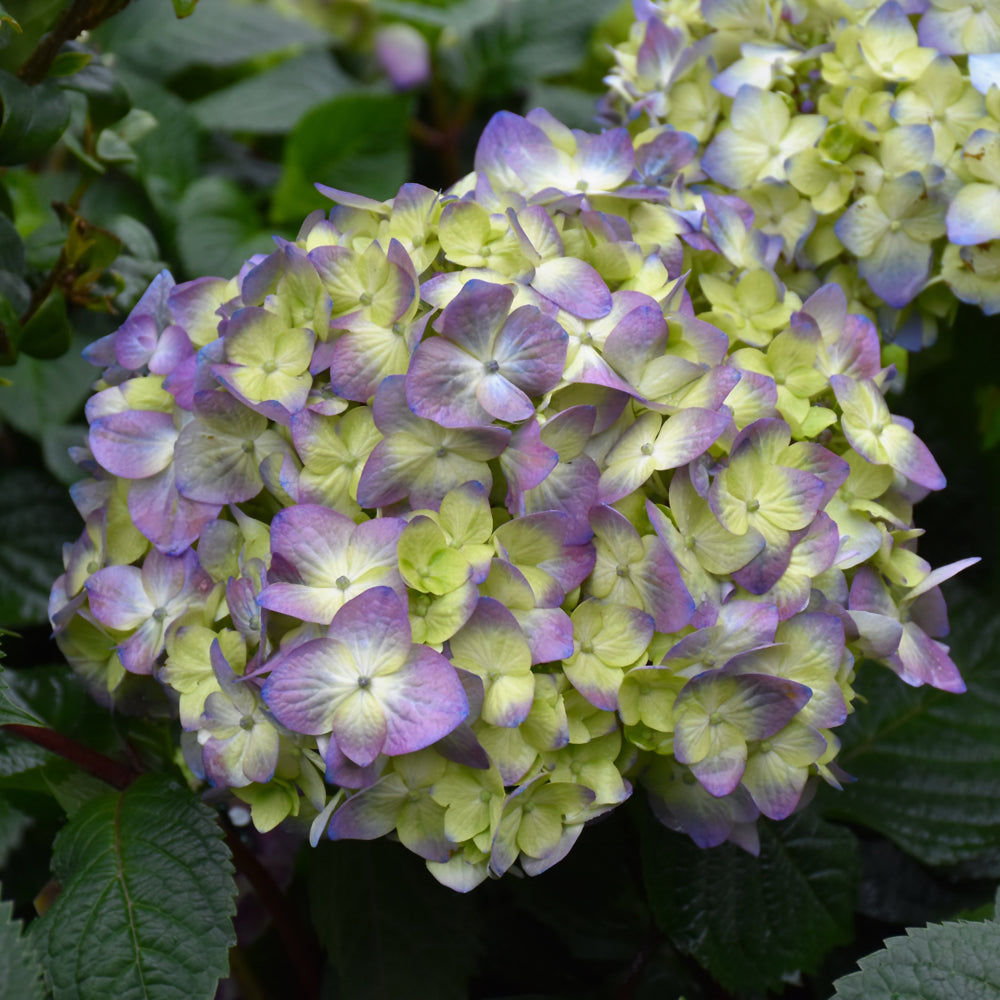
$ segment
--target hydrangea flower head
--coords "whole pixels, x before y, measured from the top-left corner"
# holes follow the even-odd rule
[[[789,84],[827,55],[855,88],[923,86],[926,55],[907,14],[891,2],[822,50],[800,49],[795,31],[825,26],[823,10],[803,9],[801,21],[771,19],[769,6],[704,0],[701,22],[650,20],[635,54],[619,53],[620,67],[670,92],[637,113],[667,119],[633,137],[625,127],[594,135],[569,130],[545,112],[497,115],[484,132],[474,173],[443,194],[410,184],[385,203],[325,188],[338,205],[307,220],[297,239],[249,261],[235,278],[201,278],[179,285],[161,274],[120,330],[88,351],[103,371],[87,410],[91,433],[74,499],[86,524],[51,595],[52,622],[68,659],[112,695],[126,672],[168,693],[186,736],[191,777],[243,797],[264,829],[291,815],[310,820],[312,840],[395,836],[442,882],[461,892],[515,868],[534,876],[564,858],[588,823],[643,788],[660,820],[706,847],[729,840],[755,851],[757,817],[787,817],[817,780],[835,783],[836,730],[852,709],[855,662],[867,655],[908,682],[959,692],[963,682],[942,641],[948,627],[939,585],[971,559],[934,571],[914,550],[913,501],[945,480],[912,424],[890,414],[876,328],[836,282],[807,288],[790,271],[801,256],[839,239],[855,247],[873,289],[887,280],[886,298],[925,281],[939,235],[966,218],[928,192],[938,173],[912,168],[903,140],[938,148],[930,126],[902,124],[893,153],[844,132],[846,116],[796,107]],[[671,118],[712,102],[732,112],[697,162],[698,138],[671,129]],[[867,192],[831,221],[851,154],[874,161]],[[712,86],[705,55],[722,36],[735,60],[721,90]],[[966,169],[981,188],[996,183],[987,163]],[[887,66],[868,60],[883,35],[892,42]],[[989,141],[973,129],[962,156]],[[874,101],[851,114],[893,114]]]
[[[639,141],[660,133],[688,135],[695,152],[683,175],[689,202],[708,210],[719,195],[738,200],[753,211],[755,231],[780,233],[784,243],[781,261],[767,263],[779,281],[802,288],[812,281],[842,281],[844,263],[864,278],[864,307],[881,322],[883,337],[912,350],[934,338],[939,311],[924,292],[941,282],[958,298],[994,315],[998,296],[989,249],[998,237],[995,150],[1000,108],[992,90],[1000,81],[1000,10],[989,3],[968,4],[944,0],[912,4],[881,0],[834,4],[818,0],[781,0],[775,5],[666,1],[639,5],[629,39],[618,45],[602,108],[603,121],[629,130]],[[718,309],[718,297],[700,273],[688,285]],[[920,315],[919,331],[914,337],[913,313]],[[742,265],[716,241],[735,267]],[[783,206],[770,220],[771,205]]]

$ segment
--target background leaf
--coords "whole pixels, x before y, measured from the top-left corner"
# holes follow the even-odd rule
[[[953,602],[953,629],[957,642],[951,652],[969,687],[965,694],[953,695],[929,687],[907,688],[892,672],[866,663],[862,668],[857,688],[866,699],[842,730],[843,749],[838,761],[858,780],[839,792],[824,788],[819,798],[825,814],[849,820],[881,832],[924,863],[938,865],[966,861],[1000,844],[1000,619],[987,601],[968,599]]]
[[[146,775],[123,792],[98,797],[82,807],[56,839],[52,872],[63,889],[53,906],[32,925],[57,1000],[139,1000],[210,999],[227,968],[228,949],[234,940],[231,921],[235,888],[225,846],[213,814],[193,794],[161,776]]]
[[[635,809],[640,818],[641,856],[651,910],[658,924],[679,949],[694,956],[721,985],[742,995],[781,987],[783,977],[800,971],[813,972],[832,946],[850,940],[859,868],[855,840],[848,830],[825,823],[810,809],[780,823],[760,822],[761,848],[757,858],[730,844],[702,850],[686,837],[663,828],[646,809]]]
[[[63,543],[79,534],[80,521],[63,488],[43,473],[33,468],[16,468],[0,469],[0,495],[4,496],[0,510],[0,625],[12,626],[45,621],[49,592],[53,581],[62,572],[61,551]]]
[[[330,35],[317,25],[283,15],[263,5],[239,3],[228,0],[214,0],[198,8],[196,16],[178,20],[168,5],[132,5],[104,24],[96,34],[104,48],[114,50],[120,59],[151,78],[164,80],[194,66],[219,67],[234,66],[256,57],[295,48],[318,48],[331,43]]]
[[[45,994],[42,979],[42,968],[29,939],[23,935],[21,922],[12,919],[12,907],[9,902],[0,900],[0,997],[21,1000],[42,1000]]]
[[[99,372],[95,367],[84,360],[79,354],[87,344],[82,338],[77,338],[71,350],[58,359],[43,361],[25,356],[3,374],[12,383],[0,393],[0,417],[26,435],[40,441],[47,430],[61,426],[82,407]]]
[[[354,93],[340,96],[315,108],[303,117],[288,138],[284,154],[283,171],[274,199],[273,215],[280,222],[299,222],[314,209],[331,207],[330,200],[317,192],[313,184],[318,182],[378,199],[392,198],[407,179],[409,155],[406,133],[411,101],[404,96]]]
[[[885,948],[860,960],[860,971],[837,980],[835,1000],[975,1000],[985,1000],[1000,995],[1000,924],[992,921],[970,923],[965,921],[907,929],[907,936],[888,939]]]
[[[397,1000],[401,997],[419,997],[428,1000],[466,1000],[468,976],[475,967],[482,943],[479,936],[474,897],[457,894],[434,881],[421,862],[398,845],[386,842],[323,842],[310,857],[308,884],[314,926],[329,955],[337,986],[331,995],[349,1000]]]
[[[220,177],[207,177],[194,183],[187,189],[179,207],[177,239],[179,251],[185,267],[193,275],[228,275],[236,272],[244,260],[256,253],[267,253],[275,248],[270,233],[260,229],[257,214],[249,198],[234,184]]]
[[[9,165],[28,162],[41,156],[58,140],[69,122],[70,108],[65,93],[55,85],[47,82],[30,87],[10,73],[0,71],[0,101],[2,105],[2,118],[0,122],[0,164]]]
[[[0,725],[11,724],[44,725],[43,721],[32,711],[24,705],[10,689],[7,682],[5,669],[0,665]]]
[[[275,68],[249,77],[193,103],[191,109],[203,127],[228,132],[244,132],[259,135],[270,134],[285,135],[309,109],[339,93],[357,85],[342,72],[327,52],[310,51],[279,64]]]

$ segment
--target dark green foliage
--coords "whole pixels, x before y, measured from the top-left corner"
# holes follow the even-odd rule
[[[382,842],[346,842],[322,844],[310,859],[308,880],[312,920],[332,965],[333,996],[347,1000],[394,1000],[402,996],[419,996],[428,1000],[465,1000],[467,983],[485,944],[480,938],[474,897],[461,896],[431,881],[422,864],[399,845]]]
[[[12,919],[10,902],[0,900],[0,997],[21,1000],[43,1000],[45,992],[42,980],[42,968],[29,939],[24,936],[21,922]]]
[[[982,601],[970,600],[953,613],[954,656],[970,689],[963,695],[952,695],[927,687],[915,689],[902,685],[892,673],[866,663],[862,668],[859,690],[867,700],[843,729],[841,763],[857,780],[840,792],[825,790],[821,799],[825,814],[850,820],[879,831],[924,863],[939,865],[969,860],[988,850],[1000,848],[1000,621]]]
[[[122,999],[212,998],[217,980],[226,973],[229,946],[233,943],[232,923],[234,887],[224,846],[213,814],[188,791],[161,777],[144,776],[124,792],[107,794],[92,800],[77,812],[56,839],[52,871],[62,890],[54,904],[32,927],[32,938],[45,960],[55,1000],[104,1000],[111,995]]]
[[[0,103],[3,107],[0,122],[0,164],[9,165],[31,161],[45,154],[61,136],[69,121],[70,109],[65,93],[54,84],[48,83],[31,87],[9,73],[0,71]]]
[[[663,829],[645,810],[640,812],[643,867],[651,910],[660,927],[680,950],[692,954],[718,982],[735,993],[780,989],[783,979],[814,971],[832,946],[850,940],[858,877],[855,838],[845,829],[825,823],[810,809],[780,823],[762,824],[759,858],[729,844],[703,851],[685,837]]]
[[[391,198],[407,179],[409,162],[406,126],[411,104],[405,97],[356,93],[337,97],[313,109],[299,123],[289,137],[285,150],[283,174],[276,192],[273,210],[276,220],[287,223],[300,220],[312,210],[330,206],[330,202],[314,189],[314,181],[379,199]],[[330,142],[330,136],[337,136],[337,142]]]
[[[61,548],[65,540],[78,532],[78,520],[63,488],[39,471],[27,468],[0,468],[0,488],[4,501],[0,509],[0,589],[0,624],[11,626],[36,622],[44,617],[52,581],[62,572]]]

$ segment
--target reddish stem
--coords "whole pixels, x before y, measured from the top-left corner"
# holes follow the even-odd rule
[[[123,790],[138,777],[138,772],[126,765],[112,759],[56,731],[43,727],[20,724],[7,724],[2,727],[4,731],[42,747],[74,763],[83,770],[116,789]]]

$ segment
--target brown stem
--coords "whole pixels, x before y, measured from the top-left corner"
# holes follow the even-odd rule
[[[233,829],[223,822],[226,843],[230,850],[237,869],[247,878],[269,916],[282,942],[299,982],[299,990],[294,994],[302,1000],[316,1000],[320,996],[321,976],[321,961],[317,946],[310,930],[302,924],[296,911],[264,865]]]
[[[138,777],[138,772],[58,732],[47,728],[20,724],[6,724],[1,727],[6,732],[42,747],[74,763],[83,770],[103,781],[110,786],[122,791]]]
[[[52,30],[44,36],[19,69],[17,75],[23,82],[34,85],[43,81],[63,44],[77,37],[83,32],[95,28],[128,5],[131,0],[77,0],[74,4],[63,13]]]

